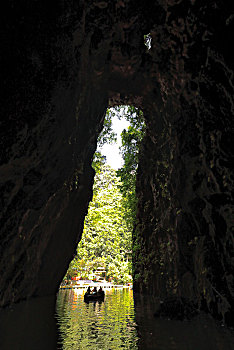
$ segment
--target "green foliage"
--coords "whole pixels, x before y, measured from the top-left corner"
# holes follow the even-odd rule
[[[134,107],[130,106],[125,109],[123,116],[131,123],[127,130],[124,129],[121,135],[122,141],[121,151],[124,163],[122,168],[118,170],[117,174],[120,177],[121,181],[120,189],[126,199],[125,206],[125,215],[128,226],[132,231],[136,215],[136,207],[137,203],[135,190],[136,184],[136,174],[138,166],[138,156],[141,142],[145,133],[145,124],[143,115],[142,111]]]
[[[83,277],[89,278],[93,271],[100,267],[105,267],[107,274],[107,278],[111,278],[117,283],[125,283],[130,281],[132,270],[131,261],[132,239],[132,232],[136,214],[136,195],[135,191],[139,149],[145,130],[145,125],[142,111],[134,107],[129,106],[127,107],[120,106],[107,110],[107,112],[103,130],[99,136],[98,143],[100,147],[107,143],[111,143],[116,142],[116,135],[113,131],[111,118],[116,115],[120,118],[125,118],[129,121],[130,125],[127,130],[123,130],[121,135],[122,141],[121,151],[124,163],[123,167],[116,172],[105,164],[105,158],[98,150],[95,154],[93,164],[96,174],[93,189],[93,199],[89,206],[88,213],[85,219],[83,237],[78,246],[76,258],[71,262],[66,278],[70,277],[76,273]]]
[[[107,109],[103,127],[103,129],[100,134],[98,138],[98,146],[101,147],[105,144],[107,143],[109,144],[116,143],[117,139],[117,136],[115,132],[113,131],[112,126],[112,118],[115,114],[115,113],[114,109],[110,108],[112,109]]]
[[[130,124],[127,130],[125,128],[121,134],[122,145],[120,149],[123,160],[123,166],[117,172],[117,174],[120,178],[121,182],[119,186],[121,192],[126,199],[123,204],[126,223],[128,227],[128,230],[133,231],[134,222],[136,217],[136,210],[137,202],[135,190],[136,186],[136,176],[138,165],[138,156],[141,143],[145,133],[145,125],[143,113],[140,109],[132,106],[119,106],[107,110],[106,121],[104,124],[104,130],[99,137],[99,144],[110,143],[115,142],[116,138],[113,133],[111,119],[114,115],[120,118],[125,118]],[[97,169],[96,164],[96,154],[94,164],[95,170]],[[101,155],[99,155],[100,160]]]
[[[93,199],[89,206],[88,213],[85,220],[84,229],[82,240],[78,246],[77,255],[70,265],[69,271],[77,270],[83,277],[87,277],[100,266],[106,268],[107,278],[112,278],[115,282],[124,283],[131,281],[131,264],[128,260],[131,249],[131,233],[128,229],[124,217],[124,206],[123,204],[126,200],[121,193],[119,189],[120,181],[115,171],[105,164],[100,171],[96,173],[93,191]]]
[[[114,116],[115,112],[112,108],[111,109],[107,109],[103,127],[103,129],[99,135],[97,142],[98,146],[98,148],[100,148],[105,144],[112,144],[117,142],[117,134],[113,131],[112,124],[112,117]],[[106,157],[102,155],[100,151],[98,150],[97,150],[94,155],[93,161],[92,165],[95,171],[96,172],[100,172],[102,167],[106,162]]]
[[[95,173],[96,173],[100,172],[103,166],[105,165],[106,161],[106,157],[101,154],[101,152],[97,151],[96,151],[94,155],[93,160],[92,166],[95,171]]]

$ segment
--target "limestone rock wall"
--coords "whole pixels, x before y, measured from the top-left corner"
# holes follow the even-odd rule
[[[0,306],[32,296],[55,293],[80,239],[88,203],[92,196],[93,171],[91,167],[92,158],[107,106],[127,103],[143,109],[148,129],[141,150],[137,183],[138,207],[133,250],[135,291],[152,293],[164,300],[174,298],[186,300],[229,323],[233,301],[233,148],[232,144],[233,126],[233,58],[229,50],[233,41],[234,9],[223,1],[174,0],[142,1],[135,0],[61,1],[48,4],[41,0],[20,2],[12,0],[8,4],[1,21],[2,47],[2,80],[4,89],[1,107],[1,138],[0,189],[1,193],[0,258]],[[151,49],[144,45],[144,36],[150,33]]]
[[[94,172],[91,166],[92,158],[96,148],[97,137],[102,128],[106,109],[108,105],[134,100],[136,92],[140,93],[142,85],[140,76],[134,85],[131,79],[137,79],[136,74],[142,63],[141,50],[145,51],[142,23],[138,20],[139,8],[134,9],[133,2],[111,2],[61,1],[48,4],[40,0],[34,2],[28,1],[23,2],[9,1],[1,20],[1,37],[4,38],[2,48],[2,80],[4,88],[1,107],[1,162],[0,167],[1,213],[0,285],[0,305],[5,305],[28,297],[55,293],[80,240],[83,227],[83,222],[92,193],[92,187]]]
[[[140,157],[137,189],[139,198],[138,218],[134,235],[134,263],[135,287],[137,291],[150,293],[169,303],[174,299],[186,300],[197,308],[211,312],[214,316],[230,324],[233,310],[233,200],[233,99],[232,89],[233,81],[233,62],[231,62],[229,49],[233,30],[229,9],[220,2],[215,5],[206,3],[202,5],[198,2],[186,6],[184,2],[178,2],[174,6],[166,9],[166,25],[152,30],[152,45],[151,58],[157,68],[155,74],[160,85],[161,96],[154,105],[152,100],[145,106],[145,114],[148,125],[147,133],[143,143]],[[225,42],[220,37],[225,34]],[[163,43],[158,39],[163,37]]]
[[[101,128],[107,103],[106,93],[100,93],[100,86],[92,82],[93,68],[89,58],[90,37],[85,35],[84,23],[81,19],[84,9],[84,5],[79,4],[74,8],[64,4],[49,8],[47,4],[41,1],[34,2],[26,1],[23,5],[14,1],[9,3],[3,20],[6,26],[3,63],[5,88],[1,116],[1,188],[1,248],[0,252],[1,270],[1,305],[33,295],[42,295],[55,293],[69,263],[72,258],[81,235],[85,213],[92,194],[93,171],[91,167],[91,160],[96,147],[96,137]],[[84,58],[80,64],[80,55]]]

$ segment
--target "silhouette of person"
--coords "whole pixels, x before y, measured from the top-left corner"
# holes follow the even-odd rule
[[[101,286],[100,287],[98,291],[98,294],[99,296],[103,296],[104,294],[104,292]]]
[[[97,292],[97,287],[94,287],[92,291],[93,294],[96,294]]]

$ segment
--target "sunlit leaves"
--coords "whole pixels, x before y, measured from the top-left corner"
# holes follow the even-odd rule
[[[126,199],[125,206],[125,215],[129,229],[132,231],[136,214],[136,205],[137,203],[135,190],[136,182],[136,175],[138,164],[138,156],[140,147],[145,131],[145,124],[143,115],[142,111],[132,106],[125,109],[125,113],[122,115],[131,123],[127,130],[123,130],[121,137],[122,141],[121,152],[123,159],[124,163],[122,168],[118,170],[117,174],[121,179],[121,183],[120,190],[124,195]]]
[[[94,186],[94,194],[93,199],[89,206],[88,215],[86,216],[82,241],[78,244],[77,255],[70,268],[75,268],[88,275],[94,271],[101,263],[106,269],[107,273],[107,277],[113,277],[116,282],[128,282],[131,271],[131,265],[127,262],[129,250],[131,252],[131,233],[128,229],[125,221],[124,208],[123,204],[126,200],[121,193],[119,189],[120,181],[116,174],[115,170],[111,169],[109,166],[105,165],[100,172],[96,174]]]
[[[107,271],[107,276],[113,277],[116,282],[124,282],[128,281],[131,270],[131,262],[128,261],[131,254],[132,238],[132,234],[136,213],[136,195],[135,191],[136,179],[136,174],[138,166],[138,156],[141,142],[145,132],[145,125],[142,111],[132,106],[121,106],[109,109],[108,108],[105,120],[103,130],[99,136],[98,142],[99,148],[106,143],[112,143],[116,141],[116,135],[113,130],[111,118],[115,115],[119,118],[126,118],[131,125],[121,133],[122,142],[121,151],[124,163],[123,167],[116,172],[105,164],[105,158],[98,150],[95,154],[93,164],[96,174],[93,189],[93,199],[89,206],[88,214],[85,220],[83,237],[78,247],[77,255],[70,266],[70,273],[74,268],[87,276],[99,266],[105,267]]]
[[[101,147],[105,144],[107,143],[111,144],[116,142],[117,140],[117,136],[112,127],[112,118],[114,114],[114,113],[113,109],[107,109],[103,127],[103,129],[100,134],[98,138],[98,146]]]

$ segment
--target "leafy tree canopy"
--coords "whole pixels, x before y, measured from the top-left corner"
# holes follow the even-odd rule
[[[112,128],[112,118],[115,114],[120,118],[125,118],[129,121],[130,125],[127,130],[125,128],[121,134],[122,144],[120,149],[124,162],[123,167],[116,172],[105,164],[105,158],[99,150],[95,154],[93,162],[93,166],[96,172],[93,190],[93,199],[89,206],[88,213],[85,220],[83,235],[82,239],[78,246],[76,258],[71,262],[69,269],[65,278],[72,275],[76,271],[84,277],[88,277],[99,267],[104,267],[106,270],[107,278],[113,278],[115,282],[122,283],[130,281],[131,267],[131,261],[130,257],[132,248],[132,231],[136,213],[136,197],[135,190],[137,166],[138,166],[138,155],[141,141],[144,135],[145,129],[143,114],[139,109],[129,106],[121,106],[107,110],[106,118],[104,123],[104,127],[99,137],[98,142],[99,148],[106,143],[112,143],[116,142],[116,134]]]
[[[82,239],[78,246],[77,255],[70,265],[70,274],[75,268],[84,277],[88,277],[99,267],[105,267],[107,278],[113,278],[115,282],[125,283],[131,281],[131,263],[128,256],[131,255],[131,233],[128,229],[125,221],[123,204],[126,200],[121,193],[119,189],[120,181],[116,174],[115,170],[111,169],[108,165],[104,165],[101,171],[96,173],[95,181],[93,191],[93,199],[89,206],[88,213],[85,220],[83,235]]]
[[[125,128],[121,134],[122,144],[120,149],[124,163],[122,168],[117,171],[117,175],[120,177],[121,181],[120,189],[126,199],[125,205],[126,219],[129,229],[132,230],[133,228],[134,222],[136,215],[136,208],[137,202],[135,190],[136,184],[136,176],[138,165],[138,156],[140,148],[141,142],[145,133],[145,124],[143,115],[142,111],[132,106],[125,107],[123,116],[131,123],[127,130]]]

